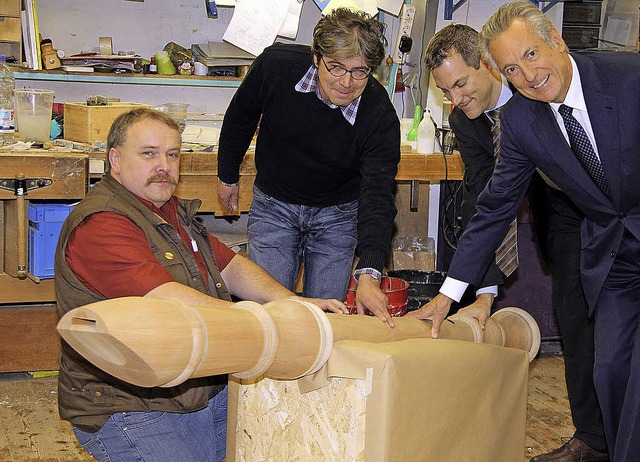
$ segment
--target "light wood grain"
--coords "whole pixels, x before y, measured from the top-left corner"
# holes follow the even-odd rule
[[[0,461],[7,462],[54,461],[59,462],[79,462],[94,460],[84,452],[76,441],[68,423],[60,420],[57,408],[57,377],[34,379],[24,374],[0,374]],[[561,438],[572,436],[574,429],[571,421],[564,377],[564,362],[562,356],[554,355],[541,355],[530,364],[527,421],[527,430],[523,461],[527,461],[533,456],[550,451],[562,444]]]

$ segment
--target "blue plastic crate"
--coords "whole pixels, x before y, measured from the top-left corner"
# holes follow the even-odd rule
[[[39,278],[54,278],[54,260],[57,243],[63,223],[73,208],[73,206],[65,203],[30,203],[28,212],[29,224],[28,237],[29,241],[28,260],[28,268],[30,273]]]

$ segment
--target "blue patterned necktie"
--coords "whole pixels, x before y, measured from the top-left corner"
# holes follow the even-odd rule
[[[609,194],[609,187],[600,161],[594,150],[592,145],[585,131],[572,114],[572,108],[562,104],[558,110],[563,120],[568,136],[571,148],[577,158],[583,167],[594,182],[608,197]]]
[[[519,264],[517,242],[517,219],[514,219],[510,225],[505,235],[496,252],[496,263],[498,267],[507,277],[513,273]],[[500,156],[501,125],[500,122],[500,108],[486,112],[492,123],[491,131],[494,151],[494,159],[497,164]]]

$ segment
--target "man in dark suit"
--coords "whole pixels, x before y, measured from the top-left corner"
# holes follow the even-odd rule
[[[480,35],[481,48],[519,91],[503,108],[500,160],[488,185],[479,198],[474,216],[461,239],[440,294],[412,316],[433,319],[433,334],[435,338],[453,300],[458,298],[460,286],[479,282],[526,192],[530,180],[537,167],[566,194],[585,215],[581,230],[581,275],[586,298],[595,321],[595,356],[594,381],[602,412],[609,455],[614,462],[637,462],[640,446],[640,185],[640,54],[619,52],[593,52],[569,54],[562,37],[549,20],[531,2],[516,2],[501,6],[483,28]],[[591,161],[579,160],[578,156],[590,157]]]
[[[475,212],[476,199],[491,177],[495,163],[490,118],[485,112],[503,105],[511,97],[512,93],[497,71],[489,64],[481,59],[478,47],[478,32],[466,25],[453,24],[445,27],[432,38],[424,52],[426,69],[430,72],[436,84],[455,107],[449,117],[449,123],[456,136],[457,144],[465,167],[463,181],[463,196],[461,210],[462,225],[464,229]],[[476,302],[460,311],[470,314],[478,310],[490,309],[498,292],[498,286],[503,284],[506,279],[494,261],[487,271],[476,293]]]
[[[537,174],[529,190],[528,197],[534,216],[539,247],[546,263],[551,264],[553,281],[552,296],[554,309],[563,340],[567,389],[576,431],[573,438],[557,450],[533,458],[531,462],[564,461],[596,462],[608,460],[601,416],[592,380],[593,360],[593,320],[588,318],[588,308],[583,293],[579,275],[580,227],[583,215],[560,190],[548,184]],[[455,107],[449,117],[449,123],[456,136],[458,146],[465,168],[463,183],[462,224],[465,228],[474,213],[477,198],[491,178],[496,160],[493,141],[491,111],[502,107],[512,97],[512,91],[501,76],[480,54],[477,31],[467,25],[451,24],[439,31],[430,41],[424,53],[425,65],[437,85]],[[465,309],[468,315],[491,306],[498,286],[504,283],[504,276],[493,260],[480,285],[475,303]]]

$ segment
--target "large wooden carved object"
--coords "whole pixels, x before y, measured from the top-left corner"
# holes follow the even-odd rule
[[[431,322],[408,318],[394,318],[396,327],[392,329],[374,317],[324,313],[316,306],[296,298],[279,300],[262,305],[252,302],[235,303],[232,309],[189,306],[178,300],[141,297],[125,297],[90,304],[70,311],[59,321],[58,330],[65,341],[92,363],[114,376],[139,386],[175,386],[190,378],[229,373],[241,378],[255,378],[263,375],[275,379],[294,379],[317,372],[327,361],[334,342],[347,339],[379,343],[431,337]],[[540,346],[540,332],[532,316],[517,308],[505,308],[495,313],[487,322],[486,330],[482,330],[475,319],[466,315],[454,315],[441,326],[440,338],[463,340],[517,348],[528,352],[532,360]]]

